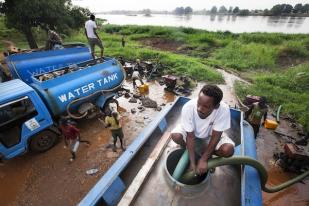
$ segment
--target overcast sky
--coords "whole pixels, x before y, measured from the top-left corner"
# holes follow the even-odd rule
[[[267,8],[270,9],[273,5],[286,3],[294,6],[296,3],[300,3],[304,4],[309,3],[309,0],[149,0],[101,0],[72,0],[73,4],[88,8],[93,12],[105,11],[116,10],[140,10],[144,9],[159,10],[166,10],[170,11],[176,9],[174,8],[182,6],[184,7],[189,6],[195,10],[207,9],[208,10],[213,6],[219,7],[223,5],[227,7],[232,6],[238,6],[242,9],[263,9]]]

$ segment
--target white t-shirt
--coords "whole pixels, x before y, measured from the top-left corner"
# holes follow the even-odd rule
[[[230,111],[229,106],[225,103],[221,101],[220,104],[219,108],[212,111],[212,112],[207,118],[203,119],[200,118],[197,112],[197,98],[191,100],[184,105],[182,109],[181,116],[181,125],[186,132],[193,132],[194,130],[195,137],[200,138],[208,138],[212,135],[212,130],[218,131],[222,131],[222,132],[230,128]]]
[[[94,22],[96,21],[88,20],[87,22],[86,20],[85,27],[87,34],[88,38],[97,38],[97,37],[94,32],[94,29],[98,28],[97,27],[96,23]]]
[[[138,71],[134,71],[132,75],[132,78],[140,78],[139,72]]]

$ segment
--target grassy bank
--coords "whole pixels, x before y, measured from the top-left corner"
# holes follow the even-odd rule
[[[121,46],[121,39],[122,35],[119,33],[115,33],[111,34],[104,30],[99,31],[99,36],[103,39],[104,43],[105,51],[106,55],[110,56],[117,57],[121,56],[128,60],[134,60],[138,58],[140,59],[153,61],[154,62],[159,63],[165,66],[164,73],[172,73],[178,75],[188,75],[200,81],[206,81],[214,83],[222,83],[223,81],[222,75],[213,69],[212,66],[208,65],[201,61],[199,57],[190,56],[178,54],[171,52],[166,52],[143,46],[137,41],[135,35],[130,36],[126,36],[126,46],[124,47]],[[87,42],[83,31],[76,32],[76,33],[70,37],[66,39],[66,41],[77,42],[75,41],[83,42]]]
[[[266,96],[272,106],[276,107],[283,103],[283,112],[292,116],[309,129],[309,110],[308,106],[309,98],[309,80],[308,75],[309,71],[308,67],[309,53],[309,35],[301,34],[289,35],[291,34],[265,33],[251,33],[235,34],[228,32],[211,32],[188,28],[159,27],[151,26],[127,26],[105,25],[99,30],[99,34],[104,41],[105,51],[105,55],[116,57],[122,56],[129,60],[141,59],[154,61],[165,65],[164,72],[181,75],[186,74],[198,80],[216,83],[222,83],[224,78],[214,69],[216,66],[223,67],[228,70],[238,71],[243,76],[253,83],[250,87],[238,84],[236,87],[237,93],[241,96],[248,94]],[[26,44],[26,40],[19,32],[5,28],[0,17],[0,35],[1,39],[7,39],[13,41],[20,47],[25,48]],[[83,29],[82,29],[63,39],[66,42],[82,42],[87,43]],[[39,39],[38,43],[42,46],[44,45],[44,34],[40,31],[35,31],[35,35]],[[123,49],[121,45],[121,38],[123,35],[126,40],[126,45]],[[295,67],[291,66],[301,64]]]
[[[289,115],[300,123],[309,131],[309,63],[290,68],[282,72],[269,73],[265,73],[256,75],[253,79],[253,84],[249,86],[237,83],[235,88],[238,95],[243,98],[248,94],[253,94],[263,96],[265,96],[271,105],[276,109],[279,105],[283,105],[283,112]]]
[[[251,33],[235,34],[228,32],[209,32],[201,30],[186,28],[157,27],[151,26],[123,26],[109,25],[104,27],[105,33],[114,34],[125,35],[131,40],[138,40],[146,38],[163,38],[173,42],[177,42],[179,46],[176,52],[202,58],[207,58],[210,62],[233,69],[241,71],[261,69],[271,70],[289,66],[296,63],[302,62],[309,58],[309,35],[303,34],[296,34],[292,35],[288,34],[270,33]]]

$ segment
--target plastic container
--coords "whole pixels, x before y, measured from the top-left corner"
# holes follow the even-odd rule
[[[99,170],[95,168],[96,169],[91,169],[86,171],[86,174],[91,175],[92,175],[98,172]]]
[[[141,94],[149,92],[149,85],[148,84],[144,84],[140,86],[139,85],[138,89]]]
[[[278,125],[278,123],[276,121],[268,119],[266,119],[264,125],[265,128],[270,129],[276,129]]]

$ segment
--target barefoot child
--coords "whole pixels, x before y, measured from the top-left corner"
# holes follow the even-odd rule
[[[112,134],[113,140],[113,151],[116,152],[116,148],[117,138],[119,138],[121,144],[121,148],[124,152],[125,150],[125,146],[124,148],[123,140],[124,136],[121,124],[120,114],[118,112],[114,111],[112,112],[111,113],[109,117],[109,115],[105,117],[105,121],[99,118],[100,121],[104,124],[105,128],[109,128]]]
[[[67,119],[60,119],[59,126],[62,133],[64,137],[65,146],[71,145],[70,146],[70,151],[72,155],[72,156],[70,159],[71,162],[75,160],[76,156],[76,153],[80,143],[85,143],[90,146],[90,142],[85,140],[81,140],[80,137],[80,130],[73,124]]]

